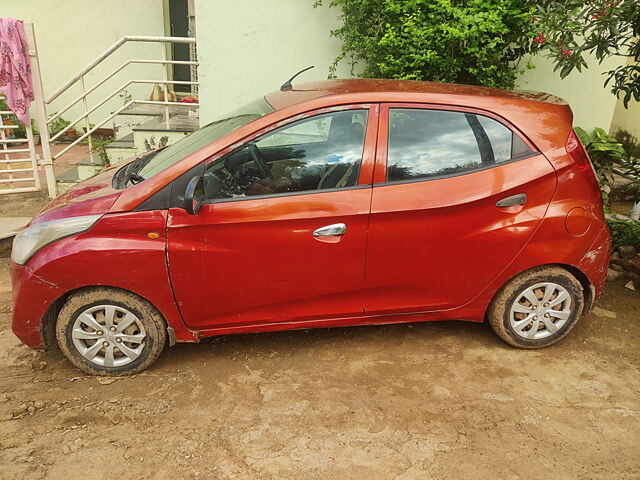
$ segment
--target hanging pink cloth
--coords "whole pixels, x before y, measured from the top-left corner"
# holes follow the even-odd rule
[[[14,112],[20,121],[26,125],[29,121],[29,110],[30,104],[34,99],[30,64],[24,29],[23,21],[10,18],[0,18],[0,90],[6,98],[9,109]]]

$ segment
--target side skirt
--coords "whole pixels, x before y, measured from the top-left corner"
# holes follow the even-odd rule
[[[444,320],[459,320],[477,322],[483,322],[484,311],[465,309],[457,309],[453,311],[443,311],[426,313],[408,314],[384,315],[327,319],[317,319],[304,321],[269,323],[247,325],[229,326],[201,330],[197,333],[199,338],[204,338],[214,336],[244,333],[254,333],[319,328],[374,325],[396,324]]]

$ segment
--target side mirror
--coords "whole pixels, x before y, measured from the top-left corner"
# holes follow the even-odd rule
[[[184,207],[187,212],[192,215],[197,214],[201,207],[204,199],[203,182],[203,176],[196,176],[190,180],[186,188],[184,198]]]

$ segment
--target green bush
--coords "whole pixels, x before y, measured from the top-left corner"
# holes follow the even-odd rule
[[[66,120],[61,117],[58,117],[49,124],[49,132],[52,136],[68,128],[70,124],[70,122]],[[49,117],[50,118],[56,115],[58,113],[56,112],[50,114]]]
[[[602,193],[605,212],[609,213],[609,194],[615,182],[614,172],[623,173],[630,182],[625,188],[634,191],[640,190],[640,162],[627,153],[622,144],[615,138],[608,135],[603,128],[595,128],[590,136],[584,129],[575,126],[574,131],[587,151],[595,170]]]
[[[631,245],[640,248],[640,222],[626,218],[612,217],[608,217],[607,220],[611,234],[612,242],[612,248],[614,249],[620,246],[627,245]]]
[[[343,25],[330,33],[343,42],[341,55],[334,62],[332,73],[340,61],[347,59],[352,62],[352,70],[365,77],[423,80],[469,84],[513,89],[519,71],[517,64],[522,56],[533,48],[532,16],[535,10],[529,1],[516,0],[328,0],[331,6],[341,8]]]

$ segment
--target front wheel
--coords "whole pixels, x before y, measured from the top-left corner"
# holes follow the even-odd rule
[[[567,271],[559,267],[539,267],[515,276],[498,292],[492,301],[488,311],[488,321],[498,336],[507,343],[516,347],[528,349],[542,348],[557,342],[566,336],[580,319],[584,306],[583,288],[578,280]]]
[[[56,337],[61,350],[71,363],[87,374],[116,376],[136,373],[145,369],[155,361],[162,351],[166,340],[166,327],[163,317],[150,303],[130,292],[111,288],[91,288],[77,293],[71,296],[60,311],[56,325]]]

